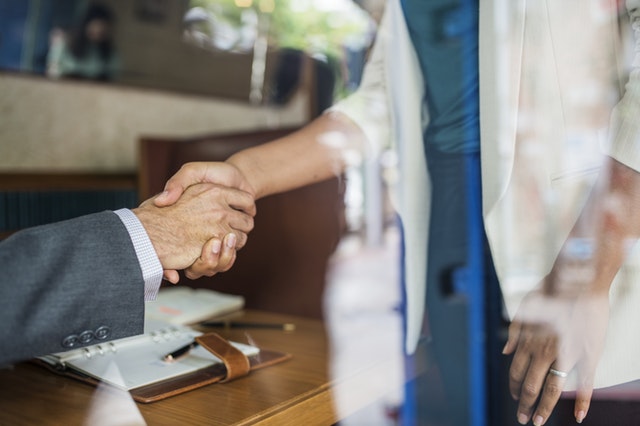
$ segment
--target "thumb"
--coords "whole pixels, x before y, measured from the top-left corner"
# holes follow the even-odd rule
[[[189,185],[184,186],[179,182],[174,180],[172,177],[166,184],[163,192],[158,195],[154,198],[154,204],[158,207],[164,207],[172,205],[178,200]]]
[[[163,207],[171,205],[175,203],[179,198],[183,190],[177,191],[171,191],[165,190],[156,196],[153,200],[154,205],[158,207]]]
[[[165,184],[164,191],[154,198],[154,204],[159,207],[164,207],[174,204],[181,196],[186,189],[190,186],[204,181],[204,173],[203,167],[195,163],[187,163],[182,166]]]
[[[180,278],[178,272],[175,270],[164,270],[163,273],[165,279],[173,284],[177,284],[178,283]]]
[[[508,331],[508,338],[506,343],[502,351],[502,355],[508,355],[512,353],[516,349],[522,326],[522,322],[515,320],[510,324]]]

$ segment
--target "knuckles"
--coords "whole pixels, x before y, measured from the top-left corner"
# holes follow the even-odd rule
[[[529,382],[525,382],[522,387],[521,394],[522,392],[523,397],[534,399],[539,395],[540,389],[534,384]]]
[[[562,389],[558,384],[554,383],[546,383],[544,391],[546,395],[554,399],[560,398],[559,397],[562,391]]]

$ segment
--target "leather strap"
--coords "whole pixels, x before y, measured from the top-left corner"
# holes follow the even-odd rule
[[[220,382],[225,382],[247,375],[250,370],[250,363],[248,358],[238,349],[233,346],[225,339],[215,333],[208,333],[199,336],[195,339],[201,346],[209,351],[222,360],[225,365],[227,374]]]

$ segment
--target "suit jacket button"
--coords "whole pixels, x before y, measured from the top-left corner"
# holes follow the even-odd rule
[[[75,335],[70,335],[63,339],[62,344],[63,347],[69,349],[79,346],[79,340],[78,336],[74,334]]]
[[[86,344],[89,343],[94,340],[94,335],[93,331],[89,330],[85,330],[87,331],[84,331],[80,334],[79,339],[82,344]]]
[[[110,335],[110,328],[107,326],[102,326],[97,329],[96,330],[94,334],[96,339],[103,340],[109,337]]]

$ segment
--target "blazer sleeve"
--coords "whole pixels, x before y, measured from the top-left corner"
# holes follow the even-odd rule
[[[48,225],[28,229],[17,233],[0,243],[0,315],[2,322],[0,329],[0,365],[49,353],[63,351],[142,333],[144,322],[144,283],[141,270],[129,234],[119,217],[112,212],[102,212]]]
[[[635,56],[632,67],[623,97],[613,110],[611,119],[609,144],[605,150],[607,154],[618,161],[635,170],[640,172],[640,120],[637,118],[640,117],[640,23],[631,22],[634,30],[635,46]]]
[[[388,147],[390,138],[391,120],[389,108],[389,102],[385,64],[385,47],[392,35],[387,5],[376,34],[376,39],[364,68],[362,78],[357,90],[346,98],[333,105],[327,112],[340,112],[350,118],[365,134],[368,144],[367,148],[370,155],[376,155],[383,149]]]

